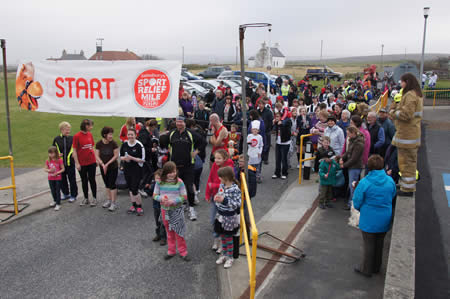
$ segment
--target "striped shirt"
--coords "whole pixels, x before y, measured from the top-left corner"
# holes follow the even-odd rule
[[[156,182],[154,190],[153,199],[160,202],[162,201],[163,197],[167,196],[169,200],[173,200],[176,204],[173,206],[165,206],[161,203],[161,208],[165,210],[174,210],[182,206],[183,202],[187,199],[187,194],[185,186],[182,180],[178,179],[177,183],[161,182]]]

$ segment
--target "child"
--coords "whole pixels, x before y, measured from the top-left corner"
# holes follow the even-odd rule
[[[249,165],[251,165],[258,169],[260,166],[261,162],[261,158],[263,147],[263,139],[261,135],[259,135],[260,124],[260,120],[253,120],[251,124],[251,134],[248,135],[247,139],[248,147]],[[259,171],[257,171],[257,174],[259,174]]]
[[[229,133],[229,140],[233,141],[235,144],[239,144],[239,142],[241,135],[238,131],[238,125],[236,124],[232,124],[231,127],[231,131]]]
[[[64,166],[63,161],[59,156],[59,152],[55,146],[51,146],[48,150],[48,160],[46,161],[46,165],[44,171],[48,173],[48,177],[49,185],[52,195],[54,201],[50,205],[56,211],[60,211],[61,191],[61,181],[62,177],[61,175],[65,170]]]
[[[235,162],[237,161],[239,157],[238,155],[238,151],[235,147],[235,142],[231,140],[228,142],[228,146],[227,151],[229,155],[230,158]]]
[[[177,246],[181,257],[186,262],[190,261],[187,250],[186,243],[184,237],[186,228],[185,226],[183,202],[187,201],[187,194],[185,186],[182,180],[177,177],[177,169],[175,163],[170,161],[165,163],[161,175],[161,182],[155,182],[155,186],[153,195],[153,199],[161,203],[161,217],[164,224],[167,235],[168,252],[164,259],[169,260],[176,255]]]
[[[166,232],[164,226],[161,221],[161,205],[159,201],[155,200],[155,198],[153,198],[153,205],[154,215],[156,227],[155,232],[156,234],[152,241],[156,242],[160,240],[160,245],[162,246],[166,245],[167,241]],[[154,174],[154,181],[152,184],[150,192],[153,188],[153,192],[147,193],[149,194],[153,194],[156,183],[156,182],[161,183],[161,181],[162,169],[158,169]]]
[[[234,177],[234,170],[230,167],[224,167],[218,170],[218,175],[221,182],[219,192],[215,195],[214,200],[217,210],[214,226],[214,231],[220,235],[222,246],[222,254],[216,262],[216,264],[224,264],[224,268],[227,269],[231,267],[233,263],[233,237],[239,229],[240,222],[239,215],[236,211],[241,206],[241,192]]]
[[[333,186],[336,182],[336,178],[337,172],[340,168],[338,163],[333,159],[333,153],[328,151],[328,155],[320,162],[319,171],[320,182],[319,191],[319,207],[322,209],[330,208],[334,207],[328,202],[333,196],[332,190]]]

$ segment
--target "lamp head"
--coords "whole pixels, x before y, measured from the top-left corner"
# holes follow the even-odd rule
[[[424,16],[426,19],[429,15],[430,7],[424,7],[423,11],[424,9]]]

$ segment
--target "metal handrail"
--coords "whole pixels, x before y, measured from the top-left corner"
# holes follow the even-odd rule
[[[316,135],[317,134],[306,134],[300,136],[300,151],[299,168],[299,184],[301,184],[302,180],[302,163],[305,161],[314,160],[315,158],[315,156],[314,156],[310,158],[303,159],[303,142],[304,138]]]
[[[240,173],[241,182],[241,186],[242,200],[240,210],[240,218],[241,222],[240,229],[240,244],[244,241],[250,279],[249,278],[250,294],[250,299],[253,299],[255,295],[256,281],[256,263],[257,251],[258,231],[256,227],[254,216],[251,203],[247,185],[245,173]],[[251,255],[250,252],[250,247],[246,225],[244,211],[244,201],[247,207],[251,227],[252,245]],[[244,237],[244,240],[241,238]]]
[[[439,92],[450,92],[450,89],[438,90],[427,90],[423,89],[422,92],[425,93],[431,93],[432,91],[433,95],[433,107],[435,107],[436,101],[436,94]]]
[[[14,210],[14,214],[16,215],[19,213],[18,208],[18,206],[16,192],[15,178],[14,171],[14,162],[13,156],[2,156],[4,157],[0,157],[0,160],[10,160],[11,178],[11,185],[2,187],[0,187],[0,191],[2,190],[6,190],[11,189],[13,190],[13,194]]]

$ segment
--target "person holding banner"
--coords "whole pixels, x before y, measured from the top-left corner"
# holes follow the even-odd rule
[[[93,127],[93,121],[85,118],[80,125],[80,132],[74,135],[73,140],[73,157],[75,161],[75,165],[80,175],[84,197],[83,201],[79,204],[82,206],[90,204],[91,207],[96,206],[97,202],[96,196],[97,194],[97,187],[95,178],[96,168],[96,159],[94,151],[94,140],[91,131]],[[92,201],[89,201],[88,194],[88,183],[90,184],[92,195]]]
[[[128,140],[123,143],[120,149],[120,159],[124,162],[124,174],[129,190],[132,206],[128,210],[129,214],[137,213],[137,216],[142,216],[144,212],[142,208],[142,203],[141,196],[138,191],[142,176],[142,168],[145,162],[145,149],[141,142],[136,139],[137,135],[135,128],[129,128],[127,135]]]

